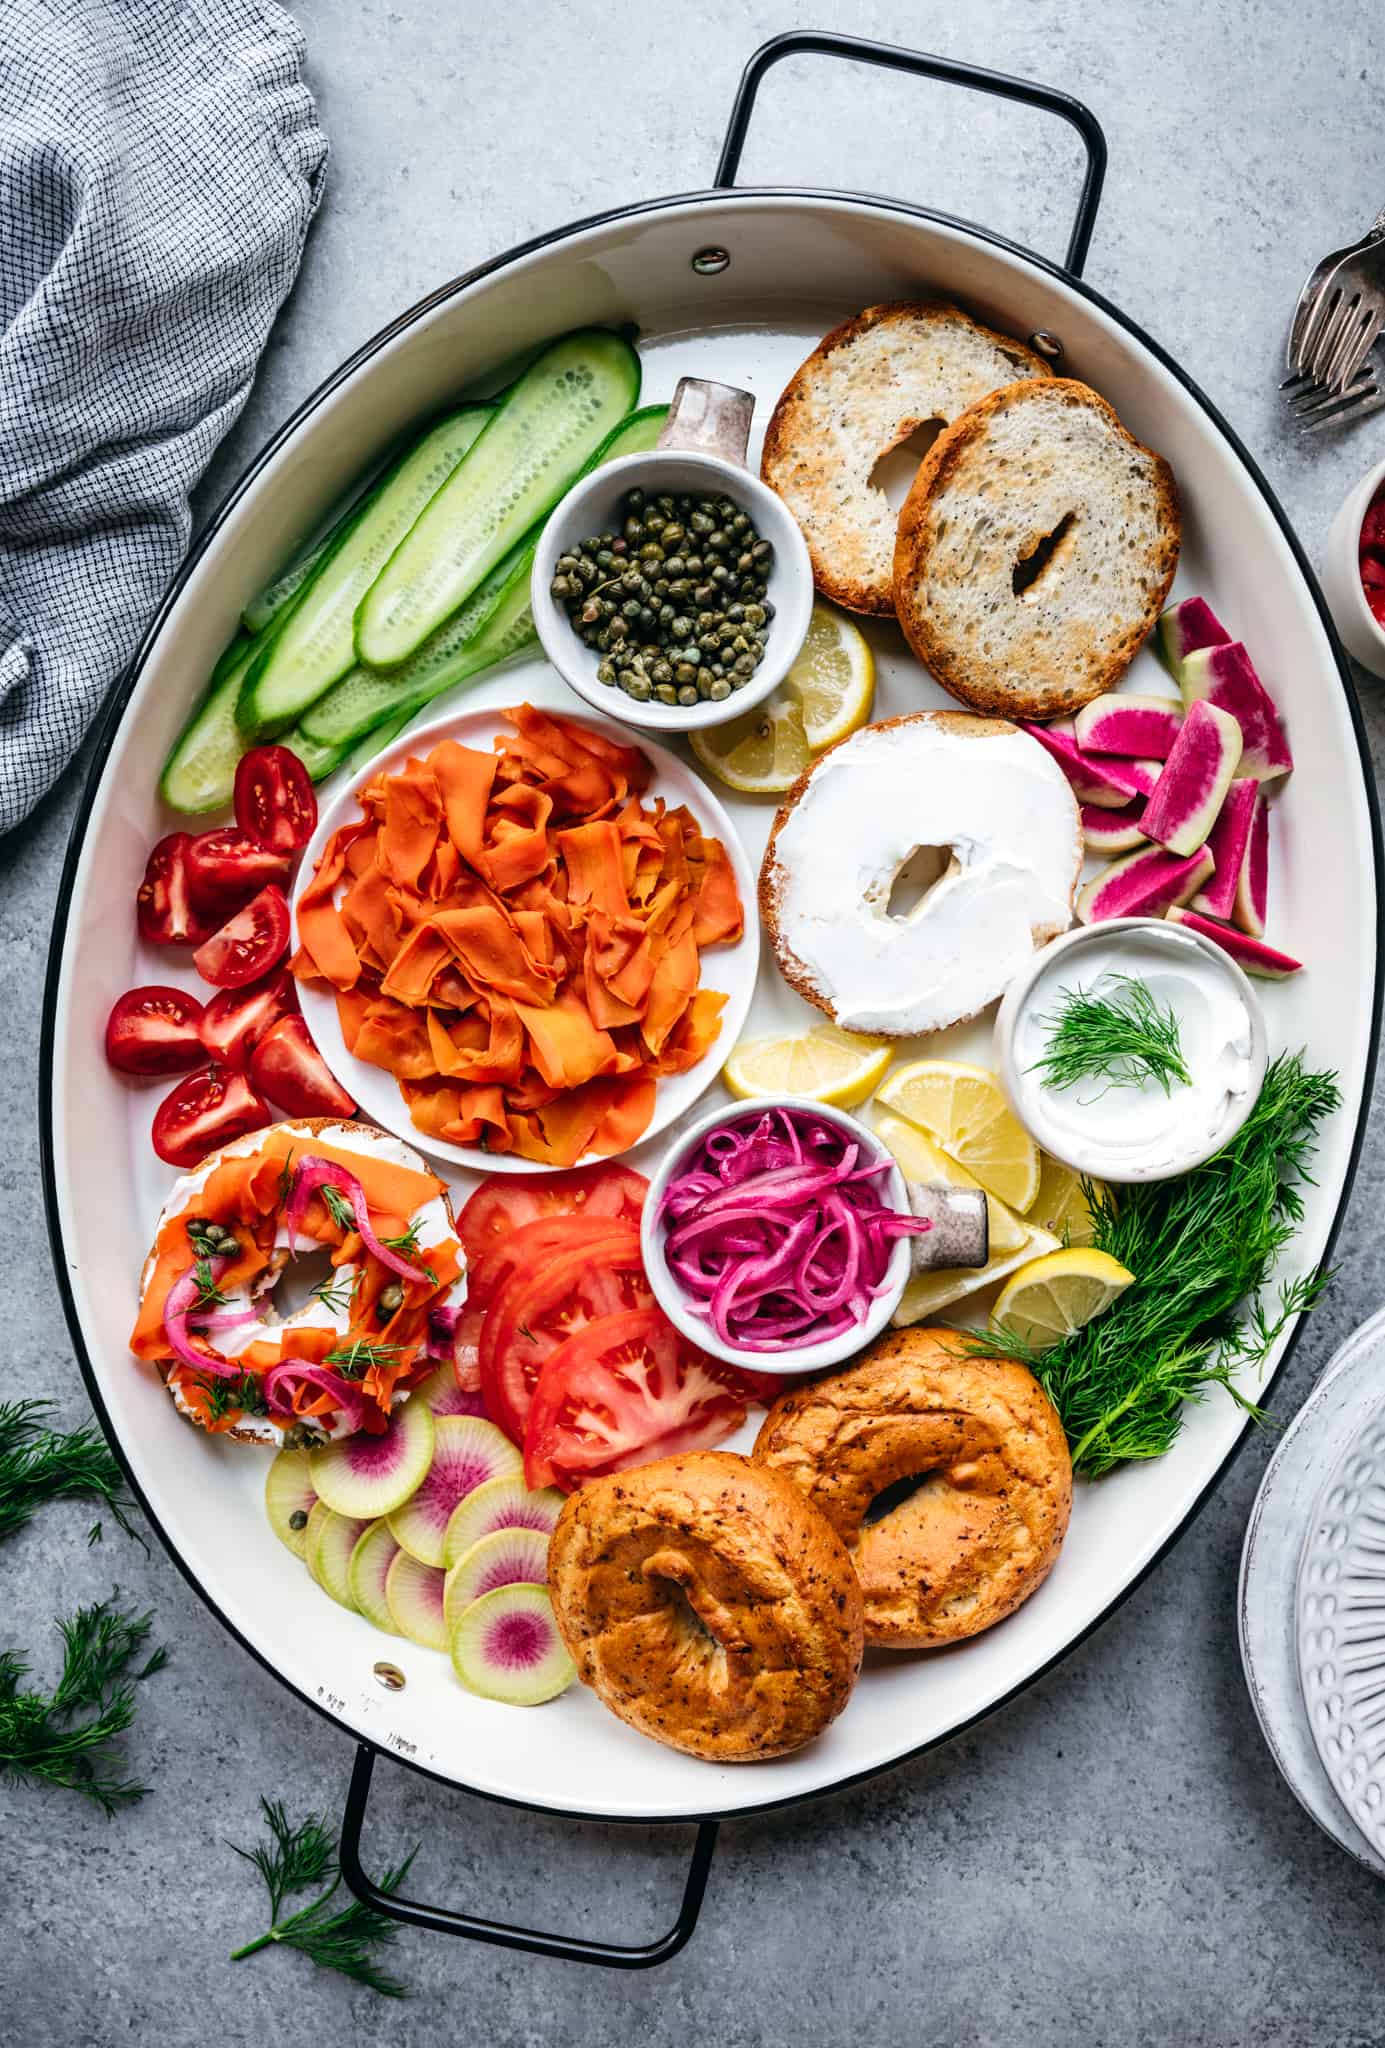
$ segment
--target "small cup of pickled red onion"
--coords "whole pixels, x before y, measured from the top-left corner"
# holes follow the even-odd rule
[[[969,1221],[951,1213],[917,1214],[899,1166],[874,1134],[852,1116],[802,1098],[774,1097],[712,1110],[693,1123],[671,1147],[651,1184],[641,1220],[645,1271],[660,1306],[686,1338],[725,1362],[762,1373],[800,1374],[839,1364],[878,1337],[896,1310],[920,1248],[958,1263],[985,1262],[985,1210]],[[974,1242],[959,1242],[970,1226]]]

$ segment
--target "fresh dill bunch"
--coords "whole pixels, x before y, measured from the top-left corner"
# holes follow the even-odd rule
[[[67,1433],[47,1428],[44,1419],[54,1404],[43,1400],[30,1399],[0,1404],[0,1539],[26,1525],[40,1504],[55,1499],[92,1498],[102,1501],[126,1533],[140,1538],[127,1519],[128,1501],[120,1468],[98,1432],[89,1424]]]
[[[1111,1087],[1138,1086],[1146,1078],[1156,1080],[1167,1096],[1174,1080],[1188,1085],[1192,1079],[1183,1055],[1178,1018],[1171,1007],[1161,1006],[1143,980],[1116,974],[1107,981],[1114,994],[1063,989],[1061,1008],[1039,1021],[1049,1032],[1048,1050],[1030,1071],[1043,1072],[1045,1087],[1066,1088],[1086,1078],[1101,1078]]]
[[[1096,1477],[1123,1462],[1162,1456],[1178,1434],[1184,1405],[1220,1385],[1249,1412],[1259,1413],[1234,1383],[1237,1375],[1261,1366],[1288,1320],[1312,1306],[1329,1276],[1320,1271],[1283,1283],[1271,1306],[1261,1299],[1268,1277],[1303,1216],[1300,1182],[1307,1180],[1320,1124],[1341,1102],[1333,1073],[1306,1071],[1302,1053],[1277,1057],[1269,1066],[1259,1098],[1238,1134],[1209,1160],[1178,1179],[1121,1187],[1119,1205],[1110,1190],[1082,1183],[1094,1220],[1094,1244],[1132,1271],[1137,1279],[1102,1315],[1052,1348],[1033,1351],[1002,1328],[970,1334],[973,1351],[1019,1358],[1030,1367],[1055,1404],[1071,1445],[1074,1468]]]
[[[289,1821],[283,1802],[260,1799],[269,1839],[250,1849],[227,1845],[259,1871],[268,1892],[270,1928],[230,1954],[236,1962],[275,1944],[297,1949],[319,1967],[334,1970],[391,1998],[408,1996],[405,1986],[383,1969],[371,1951],[392,1944],[399,1930],[398,1923],[355,1901],[333,1913],[329,1908],[342,1881],[333,1838],[321,1815],[310,1814],[297,1826]],[[291,1896],[320,1885],[326,1888],[307,1906],[283,1918],[284,1904]],[[382,1890],[393,1892],[404,1879],[416,1850],[380,1881]]]
[[[51,1695],[21,1688],[31,1669],[18,1652],[0,1652],[0,1775],[8,1772],[78,1791],[110,1814],[142,1797],[148,1788],[127,1776],[115,1745],[135,1717],[135,1685],[160,1670],[167,1661],[167,1651],[156,1647],[137,1668],[132,1668],[149,1635],[153,1616],[133,1614],[119,1604],[119,1589],[108,1599],[83,1609],[58,1624],[64,1643],[63,1671]]]

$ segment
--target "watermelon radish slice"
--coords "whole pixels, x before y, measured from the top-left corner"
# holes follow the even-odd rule
[[[464,1392],[458,1385],[455,1372],[450,1361],[443,1361],[428,1378],[413,1388],[410,1399],[422,1399],[431,1410],[435,1418],[452,1415],[485,1415],[484,1403],[479,1392]]]
[[[1240,875],[1256,812],[1263,804],[1260,784],[1254,777],[1244,777],[1232,781],[1215,824],[1205,841],[1215,863],[1212,878],[1193,900],[1191,907],[1200,913],[1225,920],[1232,917]]]
[[[539,1531],[522,1529],[502,1529],[480,1539],[445,1573],[444,1616],[450,1639],[468,1606],[497,1587],[520,1583],[547,1586],[548,1537]]]
[[[309,1517],[306,1561],[312,1575],[321,1588],[335,1601],[352,1612],[357,1611],[350,1587],[349,1572],[352,1553],[357,1542],[370,1524],[365,1520],[343,1515],[332,1510],[319,1501]]]
[[[394,1558],[386,1573],[385,1588],[388,1609],[397,1632],[422,1647],[447,1652],[449,1644],[443,1613],[444,1572],[421,1563],[402,1550]]]
[[[1291,771],[1294,761],[1277,711],[1242,644],[1234,642],[1193,652],[1184,661],[1180,680],[1186,706],[1203,699],[1230,714],[1239,724],[1243,738],[1242,772],[1269,784],[1279,781]]]
[[[552,1534],[566,1497],[558,1488],[536,1490],[525,1488],[521,1478],[507,1473],[477,1488],[459,1504],[448,1523],[444,1541],[444,1566],[449,1569],[476,1543],[493,1532],[508,1529],[534,1530],[546,1537]]]
[[[1241,730],[1233,715],[1205,701],[1195,701],[1190,707],[1176,742],[1142,817],[1142,830],[1150,839],[1185,857],[1207,843],[1239,764],[1242,750]]]
[[[1135,798],[1148,796],[1154,788],[1162,762],[1129,761],[1106,757],[1097,759],[1085,753],[1078,745],[1071,723],[1063,720],[1047,726],[1020,720],[1022,727],[1052,755],[1067,777],[1079,802],[1106,808],[1121,808]]]
[[[1156,631],[1156,647],[1166,666],[1181,685],[1183,665],[1189,655],[1207,648],[1229,644],[1231,638],[1204,599],[1194,597],[1183,600],[1166,610],[1158,619]]]
[[[1169,919],[1183,925],[1218,945],[1249,975],[1270,979],[1282,979],[1302,970],[1303,963],[1234,928],[1206,918],[1191,910],[1174,907],[1166,913]]]
[[[1119,811],[1084,804],[1079,807],[1084,844],[1093,853],[1110,856],[1130,851],[1148,843],[1140,822],[1144,804],[1137,803]]]
[[[1168,759],[1185,715],[1181,700],[1119,693],[1102,695],[1078,711],[1074,723],[1077,745],[1090,752],[1137,758]]]
[[[446,1530],[456,1507],[475,1489],[497,1477],[522,1471],[522,1454],[495,1424],[477,1416],[446,1416],[435,1422],[435,1449],[426,1476],[407,1501],[389,1515],[390,1528],[399,1546],[421,1563],[440,1570],[444,1563]]]
[[[348,1571],[349,1590],[357,1610],[380,1631],[391,1634],[398,1633],[388,1606],[385,1589],[389,1568],[400,1551],[385,1521],[377,1521],[368,1525],[353,1549]]]
[[[266,1474],[264,1494],[266,1513],[271,1527],[280,1541],[300,1559],[305,1557],[309,1515],[318,1498],[309,1476],[309,1453],[305,1448],[280,1450],[271,1463]]]
[[[387,1514],[404,1503],[425,1478],[433,1457],[435,1429],[433,1415],[425,1402],[410,1399],[394,1409],[385,1430],[377,1435],[363,1432],[310,1452],[310,1477],[321,1499],[340,1513],[370,1520]]]
[[[539,1705],[566,1690],[576,1676],[575,1667],[561,1639],[546,1589],[528,1583],[500,1587],[472,1603],[464,1612],[451,1638],[452,1664],[462,1684],[475,1694],[513,1706]]]
[[[1239,870],[1235,899],[1230,915],[1233,923],[1242,931],[1254,938],[1263,938],[1267,908],[1269,808],[1262,794],[1254,812],[1250,833]]]
[[[1204,847],[1190,857],[1180,857],[1159,846],[1150,846],[1112,864],[1084,887],[1077,898],[1076,913],[1080,923],[1091,924],[1118,917],[1163,915],[1171,905],[1186,904],[1212,873],[1212,857]]]

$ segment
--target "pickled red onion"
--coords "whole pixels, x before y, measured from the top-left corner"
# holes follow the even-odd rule
[[[183,1274],[169,1290],[163,1309],[163,1329],[171,1350],[182,1364],[214,1377],[239,1378],[244,1367],[213,1352],[198,1350],[191,1341],[190,1324],[195,1320],[197,1334],[231,1327],[256,1319],[254,1310],[196,1313],[196,1302],[205,1290],[196,1265]],[[227,1256],[209,1258],[205,1266],[213,1289],[231,1261]]]
[[[299,1226],[312,1195],[325,1185],[334,1187],[350,1204],[356,1229],[366,1250],[382,1264],[401,1278],[414,1281],[427,1276],[379,1239],[371,1227],[364,1191],[359,1180],[345,1168],[318,1156],[304,1155],[298,1159],[289,1201],[284,1214],[284,1223],[291,1245],[296,1242]]]
[[[296,1359],[283,1359],[268,1369],[263,1384],[266,1401],[271,1412],[281,1417],[293,1417],[292,1388],[286,1388],[286,1382],[310,1384],[329,1394],[345,1419],[344,1435],[359,1430],[366,1419],[367,1404],[360,1392],[340,1375],[323,1366]]]

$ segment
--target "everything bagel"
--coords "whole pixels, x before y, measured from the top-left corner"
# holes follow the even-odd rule
[[[1072,1496],[1071,1463],[1061,1421],[1035,1378],[1015,1360],[974,1356],[959,1349],[956,1332],[927,1328],[898,1331],[875,1346],[858,1365],[781,1397],[768,1412],[752,1453],[755,1463],[795,1483],[838,1532],[852,1558],[864,1597],[866,1641],[891,1648],[932,1647],[974,1636],[1006,1617],[1034,1592],[1055,1562],[1068,1525]],[[880,1495],[910,1479],[923,1482],[874,1520],[868,1514]]]

